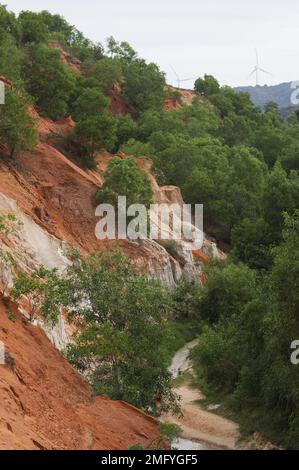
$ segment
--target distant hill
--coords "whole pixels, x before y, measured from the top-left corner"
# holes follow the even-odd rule
[[[262,86],[258,86],[238,87],[236,89],[237,91],[249,93],[254,104],[263,108],[268,102],[273,101],[277,103],[280,108],[289,108],[292,106],[291,99],[291,92],[292,94],[291,83],[293,82],[289,82],[271,86],[266,85]]]
[[[270,86],[266,85],[262,86],[235,87],[237,91],[249,93],[254,104],[262,108],[269,102],[272,101],[277,103],[280,110],[282,117],[286,119],[295,111],[299,109],[299,106],[292,105],[291,100],[291,95],[293,90],[291,88],[291,82],[287,82],[276,85]]]

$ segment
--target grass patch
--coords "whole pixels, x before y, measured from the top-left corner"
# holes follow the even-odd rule
[[[16,317],[14,313],[10,310],[7,311],[7,316],[9,320],[15,323],[16,321]]]

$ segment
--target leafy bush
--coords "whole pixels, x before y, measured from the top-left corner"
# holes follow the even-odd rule
[[[44,22],[42,17],[40,13],[36,13],[28,11],[22,11],[19,15],[18,19],[21,29],[21,38],[22,44],[31,43],[46,43],[48,37],[48,29]]]
[[[127,259],[117,252],[111,255],[107,253],[92,257],[69,269],[66,281],[68,302],[73,319],[80,323],[80,332],[74,338],[75,342],[68,350],[68,357],[74,365],[84,370],[90,370],[91,363],[95,366],[91,378],[95,392],[99,394],[107,393],[112,399],[122,399],[155,413],[157,404],[155,399],[158,395],[163,397],[161,410],[177,409],[177,400],[171,389],[171,378],[161,357],[162,353],[161,345],[165,338],[164,324],[169,314],[169,295],[158,282],[136,274],[130,266]]]
[[[55,49],[50,49],[46,44],[30,44],[26,50],[26,58],[23,71],[27,91],[35,98],[37,107],[41,114],[56,120],[65,118],[69,113],[69,100],[76,83],[74,72],[67,66],[62,63],[59,50]]]
[[[117,157],[110,160],[108,168],[105,174],[105,182],[102,189],[97,191],[97,201],[103,203],[110,203],[116,206],[117,196],[127,196],[127,207],[133,204],[142,204],[147,207],[151,204],[153,196],[153,192],[149,178],[146,172],[137,167],[135,159],[130,157],[123,159]]]
[[[31,150],[37,142],[37,136],[35,120],[29,115],[29,108],[30,102],[25,94],[20,90],[12,88],[6,87],[5,100],[5,104],[0,106],[0,141],[2,145],[7,146],[9,151],[10,157],[14,157],[18,152],[25,150]]]

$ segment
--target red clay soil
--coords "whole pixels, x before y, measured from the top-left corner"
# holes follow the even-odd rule
[[[201,250],[193,250],[192,252],[194,257],[196,260],[205,264],[209,263],[210,259],[209,255],[205,253]]]
[[[112,156],[107,153],[98,156],[98,171],[85,170],[79,167],[52,145],[53,137],[66,135],[72,128],[73,122],[69,119],[55,123],[48,119],[41,119],[37,114],[40,142],[32,151],[22,153],[13,160],[7,159],[0,163],[0,191],[4,194],[17,202],[18,206],[38,224],[55,237],[77,248],[84,254],[106,250],[114,241],[99,241],[95,235],[95,230],[98,220],[95,216],[96,203],[95,196],[96,191],[103,183],[103,175]],[[160,193],[160,189],[150,171],[152,163],[148,158],[143,157],[138,160],[138,166],[148,171],[157,197]],[[140,258],[140,248],[125,241],[120,243],[133,261]],[[149,254],[145,255],[144,264],[141,269],[146,271]],[[119,158],[126,158],[123,154]]]
[[[199,98],[199,97],[198,93],[193,90],[189,89],[186,89],[175,87],[168,85],[167,84],[167,87],[170,91],[174,91],[179,93],[181,96],[181,102],[186,105],[191,105],[195,98]]]
[[[13,306],[9,304],[9,309],[15,311],[16,321],[9,320],[7,307],[0,300],[0,340],[4,342],[6,350],[16,361],[15,371],[8,365],[0,365],[0,449],[127,449],[138,442],[145,446],[157,438],[158,426],[157,421],[131,406],[119,401],[113,401],[104,397],[92,397],[90,388],[51,343],[40,328],[33,326],[18,313]]]
[[[50,46],[54,49],[58,49],[60,52],[60,56],[61,60],[64,64],[69,66],[76,74],[80,75],[81,73],[81,61],[69,53],[56,41],[52,41],[50,42]]]
[[[121,115],[130,113],[134,113],[134,111],[133,107],[128,104],[123,97],[120,84],[116,83],[108,93],[108,97],[110,98],[110,104],[109,111],[114,115]]]
[[[177,99],[173,98],[168,98],[164,100],[164,110],[166,111],[170,111],[176,109],[180,109],[182,106]]]

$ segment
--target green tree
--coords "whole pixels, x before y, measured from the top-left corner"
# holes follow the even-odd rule
[[[205,75],[204,78],[198,78],[195,83],[195,89],[199,94],[208,98],[208,97],[212,95],[217,94],[220,89],[220,86],[218,82],[213,76],[209,75]]]
[[[256,279],[255,272],[251,270],[245,265],[224,264],[217,266],[213,266],[207,271],[208,281],[203,289],[201,305],[201,314],[203,318],[211,322],[217,322],[221,319],[228,320],[239,313],[242,308],[250,301],[255,298],[255,286]]]
[[[163,327],[170,310],[169,296],[158,282],[136,274],[123,256],[117,252],[109,255],[108,253],[92,257],[69,269],[67,276],[68,296],[72,317],[80,323],[80,332],[75,337],[75,344],[69,347],[68,356],[73,364],[83,370],[88,370],[91,364],[96,364],[90,378],[97,394],[107,393],[112,399],[121,399],[147,410],[156,411],[156,397],[160,394],[163,398],[162,405],[163,411],[171,408],[177,409],[177,401],[171,389],[171,378],[163,361],[161,345],[166,336]]]
[[[69,113],[69,101],[76,84],[76,78],[74,72],[60,60],[60,54],[59,50],[51,49],[45,44],[40,44],[36,45],[28,45],[26,52],[26,60],[23,69],[23,71],[27,92],[35,98],[37,108],[42,114],[55,120],[62,119],[66,117]]]
[[[299,179],[297,173],[292,173],[289,177],[283,169],[279,161],[277,162],[272,170],[269,174],[266,180],[265,191],[263,199],[264,214],[264,218],[269,227],[269,231],[273,243],[279,243],[281,239],[281,235],[283,224],[283,212],[288,212],[290,215],[299,205]]]
[[[278,114],[279,108],[278,104],[276,102],[272,101],[271,101],[267,103],[264,108],[266,114],[267,113],[271,113]]]
[[[267,169],[257,152],[244,146],[238,146],[233,148],[230,154],[230,164],[231,170],[228,187],[227,198],[232,204],[234,213],[233,222],[237,222],[246,217],[254,219],[261,214],[262,206],[262,198],[264,193],[265,181],[265,176]]]
[[[286,143],[286,137],[284,129],[280,129],[276,127],[268,125],[264,125],[259,127],[255,134],[254,139],[254,143],[257,148],[262,151],[265,161],[269,167],[273,167],[279,158],[283,153]]]
[[[23,55],[21,49],[17,47],[16,42],[12,35],[6,33],[0,29],[0,75],[4,76],[6,79],[11,80],[15,82],[20,80],[21,74],[21,70]]]
[[[60,313],[61,306],[67,303],[66,302],[62,286],[61,280],[56,269],[51,270],[47,269],[42,265],[30,274],[19,272],[14,280],[14,284],[12,292],[12,297],[14,300],[18,300],[24,297],[26,298],[29,317],[31,322],[40,314],[44,315],[45,318],[53,323],[56,323]]]
[[[133,140],[135,140],[133,138],[136,134],[138,126],[138,125],[133,119],[130,115],[118,115],[120,116],[116,116],[117,136],[117,147],[118,149],[127,142],[129,145],[128,141]],[[132,155],[136,155],[137,156],[133,151]],[[126,154],[126,150],[121,150],[124,151]]]
[[[97,192],[97,201],[116,204],[117,196],[127,196],[127,206],[134,204],[142,204],[148,207],[151,203],[153,198],[153,192],[149,178],[145,171],[137,167],[135,158],[130,157],[123,159],[116,157],[110,160],[108,168],[105,174],[105,181],[102,189]]]
[[[95,78],[100,89],[105,93],[106,93],[112,89],[113,85],[122,80],[122,71],[121,62],[117,59],[103,58],[97,62],[92,69],[89,74],[91,76]]]
[[[106,41],[107,45],[108,52],[112,58],[113,57],[120,59],[125,63],[129,63],[136,59],[137,59],[137,54],[135,50],[131,47],[129,43],[124,41],[122,42],[117,42],[112,36],[106,39],[108,40]]]
[[[152,151],[152,147],[149,143],[145,143],[138,141],[133,138],[131,138],[124,144],[120,147],[120,151],[128,155],[137,157],[146,156],[151,156]]]
[[[22,91],[8,87],[6,87],[5,100],[5,104],[0,106],[0,142],[8,148],[10,157],[12,157],[17,153],[24,150],[29,150],[35,146],[37,142],[37,134],[34,120],[30,115],[28,110],[30,102],[26,96]]]
[[[202,293],[202,288],[200,284],[196,282],[187,282],[183,280],[178,285],[175,289],[173,294],[174,306],[174,310],[173,315],[176,321],[182,321],[191,320],[200,321],[201,317],[200,316],[201,299]]]
[[[101,91],[95,88],[84,88],[80,94],[77,98],[72,106],[72,117],[76,120],[74,121],[79,121],[88,117],[95,116],[99,115],[102,111],[107,110],[109,103],[109,99],[103,95]]]
[[[105,110],[96,114],[83,116],[77,123],[72,137],[73,141],[78,144],[79,153],[84,162],[88,167],[92,168],[96,165],[95,158],[95,154],[103,148],[105,147],[109,150],[113,150],[116,140],[116,129],[114,117],[109,112]]]
[[[253,220],[246,218],[241,220],[235,224],[232,230],[232,239],[233,249],[232,253],[233,257],[254,269],[270,269],[272,262],[272,258],[270,249],[273,242],[268,225],[263,218],[260,218]]]
[[[21,27],[21,38],[22,44],[31,43],[45,43],[48,38],[48,29],[44,22],[41,14],[28,11],[22,11],[19,15],[18,20]]]
[[[0,31],[9,34],[13,36],[17,43],[19,43],[20,38],[21,34],[20,27],[19,23],[14,13],[12,12],[7,11],[7,7],[4,5],[0,4]]]
[[[152,63],[147,64],[143,59],[136,59],[124,67],[124,77],[123,92],[125,97],[135,110],[139,113],[151,108],[162,108],[165,84],[165,77],[156,64]]]

